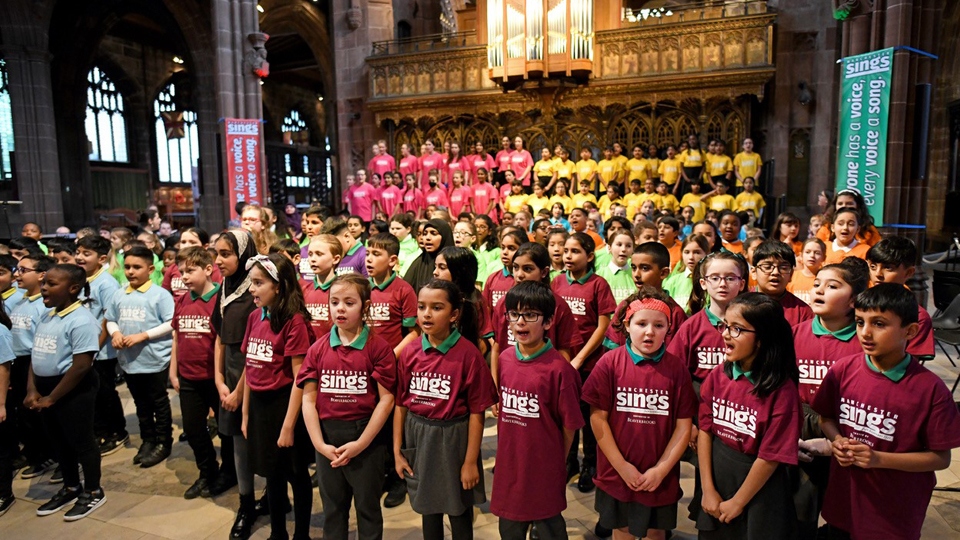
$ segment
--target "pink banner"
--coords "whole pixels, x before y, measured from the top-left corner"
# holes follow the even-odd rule
[[[224,120],[225,132],[225,168],[228,179],[229,203],[229,212],[231,217],[238,218],[235,212],[236,203],[241,202],[252,204],[264,204],[264,194],[261,183],[261,121],[256,119],[232,119],[228,118]]]

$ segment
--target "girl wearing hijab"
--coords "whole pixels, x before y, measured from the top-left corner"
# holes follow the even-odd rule
[[[232,482],[235,474],[240,494],[240,506],[231,533],[231,538],[247,539],[256,518],[253,479],[248,458],[248,444],[241,431],[245,359],[245,355],[241,350],[249,315],[256,307],[249,291],[251,283],[247,269],[247,261],[258,254],[254,240],[248,231],[241,229],[231,229],[219,236],[215,243],[216,263],[224,279],[223,284],[218,294],[211,322],[217,333],[215,348],[215,381],[221,400],[219,423],[219,431],[221,435],[222,455],[229,455],[227,445],[232,445],[236,471],[221,470],[219,481]]]
[[[412,262],[403,279],[408,282],[418,294],[421,288],[432,279],[435,266],[435,259],[443,248],[454,245],[452,230],[448,223],[440,219],[431,219],[424,225],[420,239],[422,250],[420,255]]]

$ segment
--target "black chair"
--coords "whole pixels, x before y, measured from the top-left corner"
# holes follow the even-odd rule
[[[960,355],[960,330],[939,329],[935,327],[933,331],[934,333],[935,340],[947,356],[948,360],[956,367],[956,364],[954,363],[946,349],[945,345],[953,346],[958,355]],[[954,393],[960,383],[960,374],[959,374],[953,385],[950,393]]]
[[[960,272],[947,270],[938,270],[934,269],[933,285],[932,290],[935,309],[934,317],[938,317],[960,294]]]

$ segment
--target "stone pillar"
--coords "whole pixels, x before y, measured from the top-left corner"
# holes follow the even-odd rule
[[[371,43],[394,38],[393,6],[391,0],[371,0],[364,2],[357,0],[334,0],[332,8],[332,17],[337,85],[336,89],[338,134],[336,154],[339,158],[339,177],[335,182],[342,187],[336,191],[341,194],[347,172],[365,165],[372,156],[366,154],[371,143],[385,136],[384,132],[375,122],[374,116],[366,110],[365,101],[370,92],[369,71],[364,59],[372,53]],[[338,194],[334,200],[341,201]]]
[[[20,210],[21,222],[34,221],[40,224],[43,230],[51,232],[64,223],[63,197],[71,199],[71,194],[63,192],[61,185],[50,66],[51,56],[47,50],[14,46],[7,46],[4,53],[8,69],[15,141],[16,178],[19,198],[24,202]],[[15,228],[16,218],[11,218],[11,227]],[[19,228],[12,232],[18,237]]]

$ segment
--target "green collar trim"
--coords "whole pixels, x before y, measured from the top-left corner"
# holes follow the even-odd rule
[[[704,308],[703,310],[707,317],[709,322],[710,322],[711,326],[715,326],[722,321],[722,320],[711,312],[708,308]]]
[[[314,275],[313,280],[314,288],[319,289],[325,291],[329,290],[332,287],[333,281],[332,279],[325,283],[321,283],[316,275]],[[331,275],[335,275],[335,272],[331,271]]]
[[[198,295],[191,290],[190,293],[191,300],[196,301],[198,298],[203,300],[205,302],[209,302],[217,293],[221,287],[219,283],[214,283],[213,289],[207,293],[200,295]]]
[[[379,285],[375,283],[373,277],[369,278],[371,286],[377,289],[382,291],[386,289],[393,281],[397,277],[397,273],[395,271],[390,274],[390,276],[386,279]]]
[[[358,241],[347,251],[347,252],[345,256],[349,256],[354,254],[358,250],[362,247],[362,243]]]
[[[746,378],[751,384],[756,384],[755,380],[754,380],[752,371],[743,371],[740,366],[739,362],[733,362],[732,367],[732,378],[734,381],[738,380],[741,376]]]
[[[533,360],[540,356],[548,351],[553,348],[551,341],[549,339],[545,339],[544,345],[532,354],[528,356],[523,355],[520,350],[519,344],[515,344],[515,354],[518,360],[524,362],[528,362]]]
[[[426,334],[423,334],[421,339],[423,352],[425,352],[430,349],[434,349],[445,355],[458,341],[462,337],[458,330],[454,328],[449,336],[441,343],[435,347],[431,344]]]
[[[335,348],[343,345],[344,346],[358,350],[363,350],[369,338],[369,327],[364,324],[362,329],[357,337],[350,344],[344,345],[339,335],[339,329],[335,326],[331,329],[330,336],[330,346]]]
[[[846,327],[836,332],[832,332],[824,327],[819,316],[815,316],[811,321],[812,331],[815,336],[821,337],[829,335],[843,342],[849,342],[856,334],[856,324],[852,323]]]
[[[505,277],[509,277],[510,275],[510,273],[506,267],[504,266],[501,271],[504,278]]]
[[[578,283],[582,285],[594,274],[594,269],[588,268],[586,273],[579,279],[574,279],[569,271],[565,271],[565,274],[568,284]]]
[[[899,382],[905,375],[913,356],[907,353],[903,360],[891,369],[884,371],[880,371],[871,360],[868,355],[864,355],[865,361],[869,369],[874,372],[882,374],[893,382]]]
[[[665,353],[666,347],[665,343],[661,345],[657,353],[650,357],[646,357],[636,352],[632,347],[632,342],[628,337],[626,340],[626,349],[629,356],[635,365],[639,365],[641,362],[645,361],[657,363],[662,359]]]
[[[267,308],[263,307],[265,308],[261,308],[261,321],[270,319],[270,314]]]

